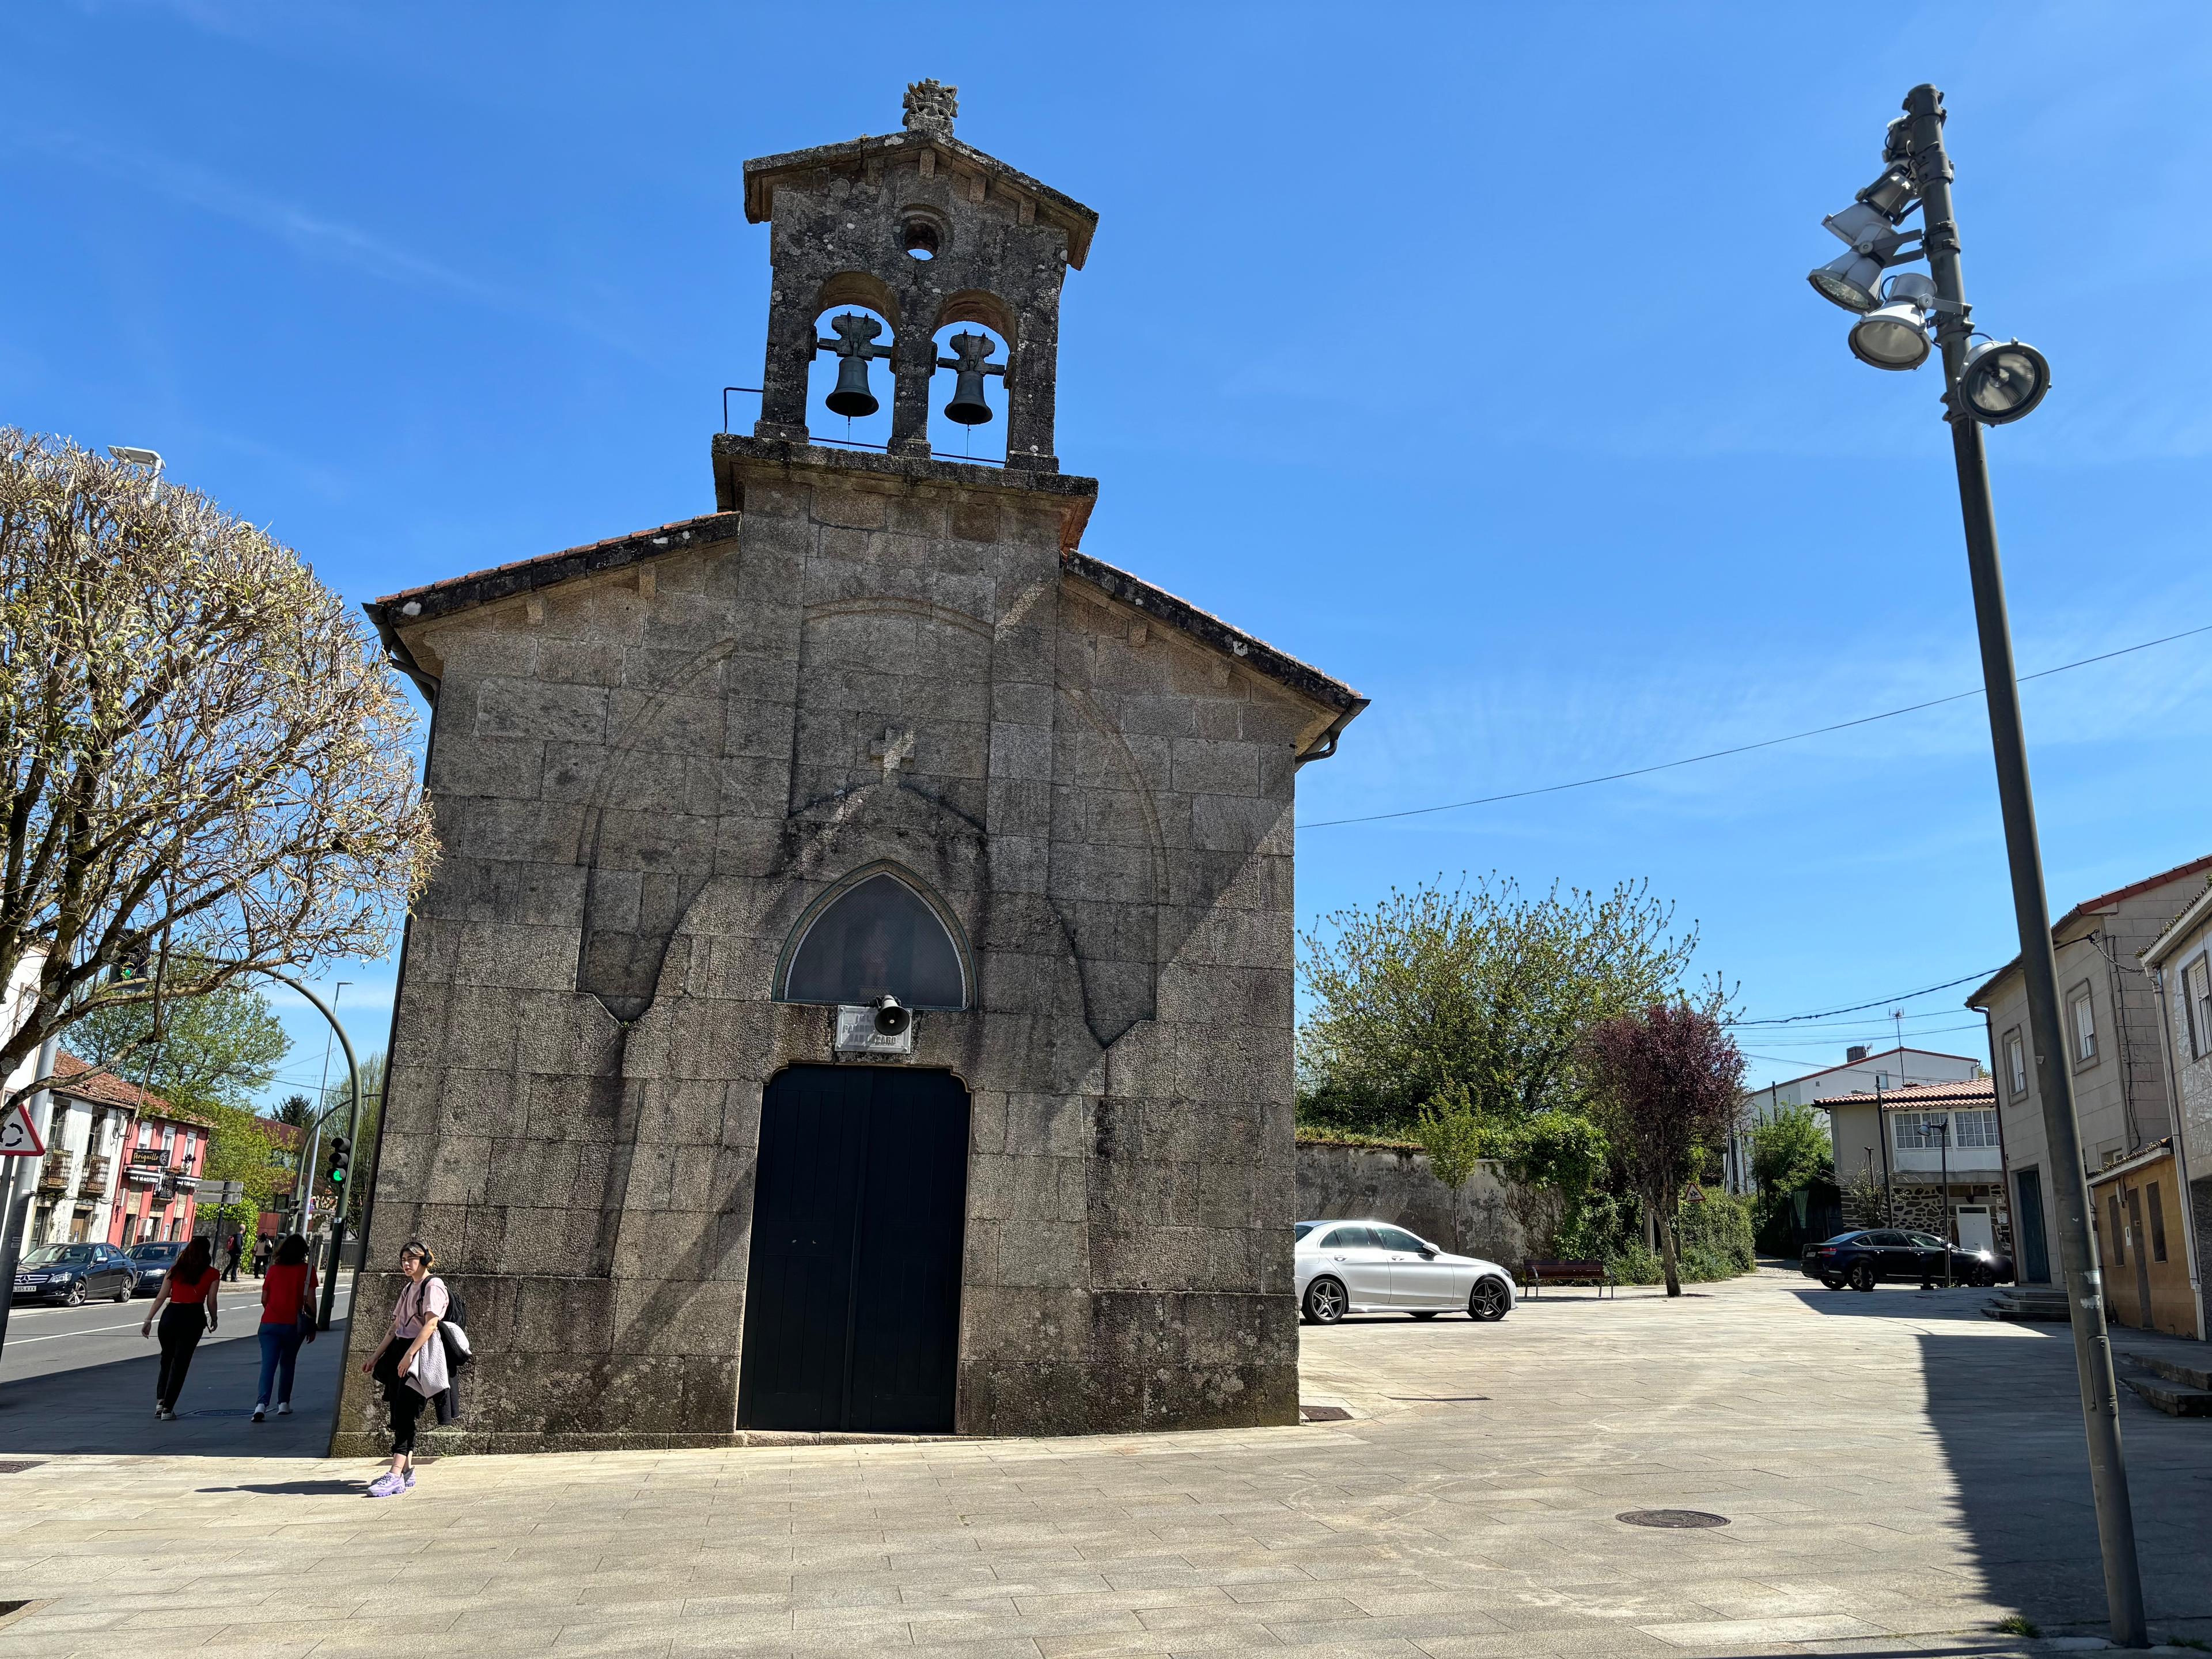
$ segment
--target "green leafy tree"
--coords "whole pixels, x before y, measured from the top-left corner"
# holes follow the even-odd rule
[[[240,1109],[270,1084],[291,1045],[263,993],[249,985],[234,982],[202,995],[169,999],[163,1006],[158,1035],[152,1005],[141,1003],[96,1006],[70,1028],[72,1051],[97,1066],[120,1067],[152,1091],[186,1109],[204,1111],[218,1105]]]
[[[1753,1175],[1762,1188],[1781,1195],[1794,1193],[1821,1176],[1832,1175],[1832,1151],[1829,1131],[1812,1107],[1790,1105],[1780,1107],[1752,1130]]]
[[[1457,1199],[1460,1189],[1474,1173],[1483,1158],[1481,1123],[1468,1091],[1463,1085],[1453,1085],[1420,1109],[1414,1135],[1429,1159],[1431,1171],[1449,1192],[1454,1249],[1458,1251],[1462,1239],[1462,1225]]]
[[[312,1121],[315,1109],[308,1097],[295,1091],[281,1101],[272,1115],[276,1121],[297,1127],[304,1127]]]
[[[196,1212],[200,1219],[215,1219],[218,1240],[236,1231],[250,1243],[264,1210],[275,1209],[286,1173],[276,1164],[276,1150],[255,1114],[242,1107],[219,1102],[195,1109],[211,1123],[210,1143],[203,1170],[204,1182],[238,1181],[245,1187],[244,1200],[217,1206],[201,1206]]]
[[[1686,1002],[1655,1003],[1639,1013],[1618,1016],[1595,1027],[1584,1045],[1588,1073],[1616,1158],[1631,1184],[1658,1221],[1660,1251],[1668,1296],[1680,1295],[1681,1271],[1677,1220],[1683,1189],[1738,1120],[1744,1059],[1723,1023],[1717,999],[1712,1006],[1695,1008]]]
[[[1599,1022],[1673,995],[1698,945],[1696,927],[1674,931],[1672,907],[1650,896],[1647,883],[1624,883],[1605,894],[1555,886],[1540,897],[1525,897],[1514,882],[1492,877],[1447,891],[1435,885],[1390,895],[1374,908],[1338,910],[1304,939],[1303,973],[1314,1007],[1299,1036],[1300,1118],[1308,1124],[1379,1134],[1412,1131],[1423,1106],[1460,1087],[1484,1122],[1502,1128],[1544,1110],[1580,1111],[1588,1103],[1577,1054],[1584,1035]]]

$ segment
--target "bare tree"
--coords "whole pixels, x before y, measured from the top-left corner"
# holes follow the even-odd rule
[[[205,498],[61,440],[0,430],[0,985],[27,984],[27,1017],[0,1037],[0,1077],[93,1011],[205,994],[255,970],[382,953],[398,914],[422,891],[436,852],[427,805],[414,784],[411,714],[360,620],[287,548]]]
[[[1595,1026],[1583,1046],[1583,1063],[1617,1158],[1656,1222],[1668,1297],[1681,1295],[1676,1214],[1684,1180],[1692,1176],[1704,1154],[1734,1127],[1740,1108],[1743,1056],[1717,1012],[1679,1002],[1653,1004],[1640,1013],[1619,1016]]]

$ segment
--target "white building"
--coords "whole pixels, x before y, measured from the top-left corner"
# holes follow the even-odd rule
[[[1973,1058],[1902,1045],[1875,1053],[1866,1045],[1850,1045],[1844,1062],[1763,1086],[1746,1095],[1744,1124],[1734,1139],[1728,1176],[1729,1190],[1740,1194],[1751,1191],[1751,1130],[1769,1120],[1784,1106],[1810,1106],[1832,1097],[1892,1092],[1917,1085],[1970,1083],[1985,1073],[1983,1061]],[[1838,1180],[1846,1177],[1838,1164]]]

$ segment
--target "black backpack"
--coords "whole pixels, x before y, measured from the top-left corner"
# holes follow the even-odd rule
[[[473,1362],[473,1352],[466,1346],[468,1317],[466,1302],[447,1285],[448,1308],[438,1324],[438,1335],[446,1353],[450,1372],[456,1374]],[[458,1328],[460,1339],[457,1341],[453,1328]]]

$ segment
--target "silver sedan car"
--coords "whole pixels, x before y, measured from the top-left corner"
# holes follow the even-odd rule
[[[1294,1256],[1295,1283],[1304,1317],[1313,1324],[1334,1324],[1350,1312],[1400,1311],[1425,1320],[1448,1310],[1462,1310],[1475,1321],[1501,1320],[1516,1304],[1510,1273],[1494,1262],[1443,1252],[1433,1244],[1393,1224],[1366,1219],[1297,1223]]]

